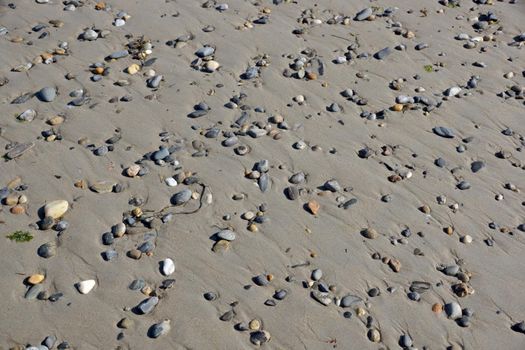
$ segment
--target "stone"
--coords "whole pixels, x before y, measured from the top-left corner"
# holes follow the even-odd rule
[[[212,250],[213,251],[216,253],[223,253],[229,250],[230,248],[230,242],[226,240],[219,240],[213,245]]]
[[[352,295],[346,295],[341,299],[340,306],[343,307],[349,307],[358,303],[362,301],[363,300],[359,297]]]
[[[461,91],[462,89],[459,87],[455,86],[450,88],[446,90],[445,89],[444,95],[450,97],[452,97],[458,95]]]
[[[136,308],[138,313],[143,315],[151,313],[159,301],[159,297],[153,296],[142,301]]]
[[[367,334],[368,338],[371,342],[377,343],[381,341],[381,333],[375,328],[370,328]]]
[[[271,336],[269,332],[265,330],[259,330],[261,331],[256,331],[251,333],[250,336],[250,342],[256,346],[260,346],[270,341],[271,340]]]
[[[131,75],[133,75],[139,72],[141,68],[138,64],[134,63],[132,64],[126,68],[126,72]]]
[[[216,70],[220,68],[220,64],[216,61],[214,60],[210,60],[206,62],[204,66],[206,72],[212,73],[216,71]]]
[[[86,280],[76,283],[75,286],[80,293],[83,294],[87,294],[92,291],[96,284],[96,281],[91,279],[90,280]]]
[[[114,236],[118,238],[118,237],[122,237],[126,232],[126,225],[123,223],[118,223],[112,227],[111,231],[113,235]]]
[[[312,271],[311,275],[311,279],[315,281],[319,281],[322,277],[323,274],[321,269],[316,269]]]
[[[32,109],[29,109],[25,111],[18,115],[17,119],[23,122],[30,122],[34,120],[37,115],[37,113],[36,111]]]
[[[222,230],[217,233],[217,237],[221,239],[222,240],[232,241],[235,240],[236,237],[235,232],[225,229],[227,230]]]
[[[311,200],[307,202],[306,206],[309,212],[313,215],[317,215],[320,209],[320,205],[317,201],[313,200]]]
[[[433,128],[433,132],[438,135],[445,138],[453,138],[455,137],[454,132],[452,129],[440,126],[439,127],[435,127]]]
[[[128,329],[132,328],[134,324],[133,320],[132,320],[128,318],[123,318],[118,322],[117,327],[124,329]]]
[[[445,304],[444,309],[447,316],[450,319],[456,320],[462,316],[462,310],[460,305],[456,302],[453,302]]]
[[[53,102],[56,97],[56,89],[52,87],[44,87],[37,93],[37,97],[40,101],[47,102]]]
[[[33,285],[42,283],[44,281],[45,277],[43,274],[32,274],[27,280],[28,283]]]
[[[168,276],[172,274],[175,270],[175,265],[174,261],[170,258],[167,258],[161,262],[161,272],[164,276]]]
[[[56,255],[56,244],[53,242],[43,243],[38,249],[37,252],[39,256],[47,259],[52,257]]]
[[[126,175],[129,177],[136,177],[139,173],[141,169],[140,165],[136,164],[134,164],[132,165],[126,169]]]
[[[377,60],[382,60],[391,54],[393,51],[390,47],[386,47],[382,49],[374,54],[374,58],[379,59]]]
[[[320,303],[325,306],[327,306],[331,304],[332,303],[332,299],[329,295],[328,293],[327,293],[314,290],[311,293],[312,298]]]
[[[148,336],[152,338],[157,338],[168,333],[171,329],[170,320],[166,319],[161,322],[153,325],[152,325],[148,331]]]
[[[192,191],[188,189],[185,189],[177,193],[173,196],[171,200],[172,204],[176,206],[184,204],[190,200],[192,196]]]
[[[111,193],[115,187],[117,183],[107,180],[109,181],[100,181],[90,184],[89,189],[94,192],[101,194],[106,193]]]
[[[370,239],[374,239],[378,237],[379,235],[377,231],[375,229],[371,228],[365,228],[367,229],[363,229],[361,232],[364,237]]]
[[[373,13],[373,9],[371,8],[365,8],[357,13],[355,17],[355,20],[358,21],[363,21],[369,18]]]
[[[471,171],[474,173],[476,173],[483,169],[485,166],[485,162],[481,161],[475,161],[471,163]]]
[[[95,30],[91,29],[87,29],[82,35],[82,38],[85,40],[92,41],[97,39],[98,38],[98,34]]]
[[[44,287],[40,284],[35,284],[37,285],[32,285],[26,292],[24,296],[25,299],[32,300],[36,299],[38,295],[42,292],[43,288]]]
[[[34,147],[36,145],[32,142],[28,143],[25,143],[17,144],[6,153],[5,157],[9,160],[15,159],[21,156],[28,151]]]

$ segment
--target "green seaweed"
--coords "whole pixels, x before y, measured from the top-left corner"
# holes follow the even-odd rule
[[[431,65],[425,65],[424,68],[425,71],[428,72],[433,72],[434,70],[433,71],[433,66]]]
[[[33,236],[28,232],[18,230],[20,231],[16,231],[11,234],[6,236],[9,239],[18,243],[23,242],[28,242],[32,240],[33,238]]]

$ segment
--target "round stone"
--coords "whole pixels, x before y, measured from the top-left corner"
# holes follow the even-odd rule
[[[56,97],[56,89],[52,87],[43,87],[37,94],[38,99],[44,102],[53,102]]]

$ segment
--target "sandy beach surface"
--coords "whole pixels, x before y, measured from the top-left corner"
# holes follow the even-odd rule
[[[103,3],[89,0],[0,0],[0,145],[3,157],[0,168],[0,349],[410,349],[525,349],[525,153],[525,2],[518,0],[380,0],[374,1],[314,0],[111,0]]]

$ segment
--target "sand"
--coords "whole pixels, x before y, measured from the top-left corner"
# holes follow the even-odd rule
[[[78,349],[251,349],[250,332],[234,330],[234,324],[258,318],[272,339],[261,347],[272,349],[397,349],[400,336],[408,333],[417,349],[523,349],[525,335],[510,328],[525,318],[524,237],[518,226],[524,223],[523,192],[504,189],[506,182],[524,189],[523,165],[513,167],[511,160],[523,163],[524,100],[497,96],[513,85],[524,86],[524,48],[508,44],[523,31],[524,2],[495,1],[491,6],[463,0],[460,7],[446,7],[435,1],[306,1],[285,2],[229,0],[227,12],[201,7],[201,1],[110,1],[106,11],[97,11],[92,0],[71,12],[59,1],[39,5],[33,1],[18,1],[14,10],[1,1],[0,24],[10,31],[0,38],[0,75],[10,81],[0,88],[2,150],[13,142],[35,142],[35,147],[15,160],[1,161],[0,188],[19,175],[28,188],[24,215],[12,215],[4,204],[0,216],[2,236],[21,229],[35,236],[30,242],[18,243],[1,237],[0,294],[0,347],[10,348],[18,344],[38,344],[50,334]],[[172,222],[116,239],[112,246],[119,254],[113,262],[103,261],[101,236],[135,207],[128,202],[136,196],[145,200],[141,210],[157,212],[170,205],[171,196],[186,187],[200,193],[199,185],[167,187],[163,180],[182,170],[196,174],[214,199],[193,214],[175,214]],[[220,143],[225,138],[207,139],[200,132],[214,126],[228,131],[243,111],[223,106],[238,93],[245,93],[251,121],[266,123],[271,115],[282,115],[291,128],[280,131],[282,138],[238,136],[252,151],[242,157]],[[126,47],[126,35],[143,36],[153,43],[154,70],[165,77],[158,90],[148,88],[141,73],[131,76],[123,70],[137,61],[130,56],[107,63],[112,72],[94,83],[89,66]],[[166,278],[160,274],[159,262],[167,257],[175,260],[174,287],[164,291],[160,303],[150,315],[137,315],[130,310],[147,297],[127,287],[134,279],[143,278],[154,290]],[[173,133],[169,145],[179,138],[186,147],[174,155],[181,167],[143,162],[150,170],[146,176],[131,178],[122,175],[127,167],[162,145],[160,132]],[[450,98],[428,114],[421,110],[389,111],[397,95],[423,95],[441,101],[444,89],[465,85],[472,75],[480,76],[478,88],[461,90],[461,98]],[[338,287],[331,297],[360,296],[365,315],[358,316],[355,307],[323,306],[312,298],[306,285],[314,268],[322,269],[324,283]],[[283,72],[305,48],[313,48],[324,63],[324,74],[313,81],[283,77]],[[63,233],[38,229],[39,208],[56,199],[68,200],[70,207],[64,218],[70,225]],[[354,21],[355,14],[368,6],[399,8],[390,18],[416,34],[412,40],[396,34],[385,16],[371,21]],[[471,274],[469,284],[476,292],[460,299],[450,287],[459,281],[438,271],[437,266],[459,263]],[[61,292],[65,295],[57,302],[24,299],[26,277],[36,273],[45,274],[44,289],[50,294]],[[432,304],[456,302],[475,311],[468,327],[460,327],[443,313],[432,313]],[[69,43],[68,53],[50,64],[39,63],[25,73],[10,70],[55,47],[61,40]],[[206,44],[216,46],[215,59],[222,66],[212,74],[192,69],[195,51]],[[263,158],[270,161],[271,188],[265,193],[244,174]],[[36,97],[23,104],[11,104],[17,96],[47,86],[58,87],[58,97],[51,103],[40,102]],[[143,241],[143,232],[157,232],[154,254],[133,261],[125,254]],[[120,183],[124,189],[121,193],[99,193],[73,186],[80,179],[90,184],[104,179]],[[293,202],[283,194],[291,175],[301,171],[308,175],[303,194]],[[249,210],[257,213],[259,204],[266,203],[269,220],[252,233],[240,215]],[[112,152],[100,157],[77,141],[85,136],[98,147],[117,132],[122,137]],[[214,233],[229,226],[237,233],[228,252],[212,252]],[[491,10],[500,21],[477,35],[468,19]],[[502,27],[494,39],[467,50],[454,36],[464,32],[472,36],[492,34]],[[51,128],[45,121],[56,115],[65,116],[65,123],[54,127],[63,139],[47,143],[40,133]],[[239,76],[265,53],[268,63],[254,80],[242,80]],[[416,302],[407,297],[411,281],[427,281],[433,286]],[[82,107],[68,107],[70,91],[83,88],[93,100]],[[370,52],[369,58],[333,64],[358,39],[358,53]],[[41,40],[30,28],[57,18],[65,23],[62,28],[47,27],[50,36]],[[171,332],[156,339],[147,336],[150,326],[164,319],[171,320]],[[77,39],[87,27],[111,30],[111,34],[92,42]],[[39,245],[57,241],[57,255],[47,260],[37,255]],[[366,106],[356,105],[339,94],[348,87],[369,101]],[[312,9],[322,25],[299,24],[298,19],[305,9]],[[74,283],[93,278],[98,284],[88,295],[79,294]],[[368,340],[366,316],[373,316],[373,327],[381,331],[380,344]],[[212,108],[204,117],[193,119],[186,117],[201,100]],[[263,8],[270,8],[269,23],[248,28],[243,24],[260,16]],[[372,59],[373,52],[404,43],[406,51],[393,50],[385,60]],[[431,133],[434,126],[453,127],[457,137],[448,140]],[[410,170],[413,176],[392,184],[387,178],[395,172],[387,168]],[[398,273],[371,255],[397,258],[403,265]],[[165,43],[187,33],[195,37],[183,47],[171,48]],[[279,289],[286,289],[288,296],[274,307],[263,304]],[[30,107],[39,113],[33,122],[20,123],[15,117]],[[267,287],[255,286],[251,279],[261,273],[275,276]],[[321,185],[333,178],[348,191],[328,192]],[[386,110],[386,119],[366,120],[360,112]],[[131,16],[121,28],[111,25],[119,9]],[[170,209],[174,214],[198,208],[199,199]],[[192,157],[195,139],[204,143],[208,156]],[[339,196],[359,200],[349,209],[337,208]],[[321,205],[317,215],[310,214],[303,206],[312,198]],[[350,17],[349,25],[325,23],[336,14]],[[124,316],[134,320],[133,328],[122,330],[116,325]],[[234,303],[236,315],[230,322],[218,320]],[[359,233],[372,226],[380,236],[370,241]],[[487,167],[474,174],[469,168],[472,161],[483,160]],[[107,103],[112,96],[133,95],[132,102]],[[413,234],[402,244],[393,244],[407,226]],[[390,81],[404,78],[400,92],[389,88]],[[391,156],[380,155],[383,145],[397,146]],[[499,159],[494,155],[501,150],[511,151],[513,159]],[[212,302],[204,300],[204,292],[215,291],[220,297]],[[366,146],[375,153],[366,160],[357,155]],[[455,186],[461,179],[470,182],[472,188],[462,191]],[[333,113],[325,108],[336,101],[344,111]],[[512,234],[489,228],[490,221],[507,228]],[[448,161],[444,169],[433,165],[438,156]],[[300,151],[291,146],[302,139],[308,146]],[[431,46],[418,52],[413,46],[423,41]],[[376,298],[366,294],[374,286],[382,291]],[[446,206],[435,202],[438,195],[447,196]],[[474,239],[469,245],[459,242],[465,234]],[[132,84],[122,87],[113,83],[127,78]],[[292,99],[303,94],[306,100],[301,106]],[[422,204],[431,207],[430,215],[419,211]],[[292,30],[305,27],[306,34],[294,35]],[[216,27],[212,33],[201,30],[207,24]],[[244,200],[232,200],[233,194],[244,193]],[[393,197],[389,204],[380,200],[387,193]],[[501,133],[508,127],[515,131],[511,137]],[[455,150],[461,143],[468,148],[462,154]],[[455,228],[450,236],[443,231],[448,225]],[[350,320],[343,317],[345,311],[353,312]],[[483,61],[486,69],[471,65]],[[20,36],[21,44],[8,40]],[[310,266],[291,267],[308,261]],[[261,105],[264,114],[252,110]],[[503,76],[514,71],[512,80]],[[413,254],[417,247],[424,255]]]

